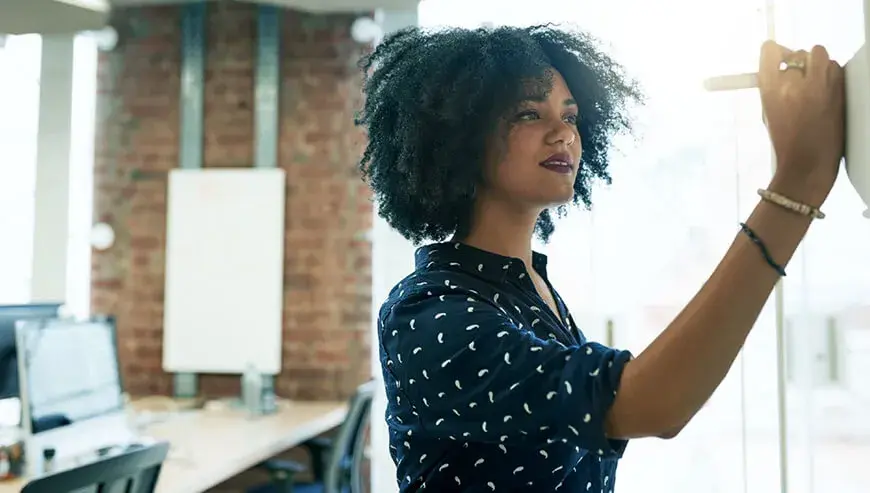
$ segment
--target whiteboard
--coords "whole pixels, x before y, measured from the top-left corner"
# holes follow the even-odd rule
[[[217,373],[242,373],[248,365],[253,365],[263,374],[278,374],[281,368],[282,338],[285,182],[283,169],[216,169],[174,170],[169,174],[163,348],[163,369],[168,372]]]

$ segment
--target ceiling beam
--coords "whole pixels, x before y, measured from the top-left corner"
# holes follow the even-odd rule
[[[0,33],[11,34],[25,34],[35,32],[45,34],[63,34],[81,31],[98,29],[105,26],[110,8],[108,0],[1,0],[0,5]]]
[[[351,12],[368,11],[377,9],[394,10],[416,10],[419,0],[240,0],[248,3],[267,4],[292,9],[314,12]],[[160,5],[186,3],[192,0],[111,0],[112,5],[120,7],[131,6]]]

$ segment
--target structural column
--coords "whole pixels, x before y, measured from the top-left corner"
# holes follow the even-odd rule
[[[42,42],[38,133],[37,146],[33,256],[31,283],[31,298],[35,301],[65,301],[67,290],[68,241],[70,220],[69,215],[72,102],[73,94],[73,70],[74,34],[58,36],[44,36]]]

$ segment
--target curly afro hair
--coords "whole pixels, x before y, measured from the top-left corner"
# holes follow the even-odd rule
[[[365,74],[364,87],[365,101],[356,123],[366,128],[369,140],[359,166],[379,205],[379,214],[402,235],[417,245],[425,240],[441,241],[452,234],[467,231],[476,185],[480,183],[486,148],[501,119],[529,95],[529,81],[541,81],[543,91],[549,91],[553,77],[546,77],[551,67],[561,73],[580,107],[579,132],[582,138],[581,166],[575,183],[573,203],[591,207],[590,190],[593,180],[600,179],[609,183],[608,154],[614,135],[632,130],[628,113],[631,103],[643,100],[636,83],[626,77],[622,68],[598,47],[597,41],[588,35],[546,25],[525,28],[511,27],[469,29],[453,28],[430,31],[412,27],[390,35],[359,63]],[[544,210],[537,221],[536,236],[547,242],[554,229],[551,211]],[[559,216],[566,212],[564,205],[555,211]]]

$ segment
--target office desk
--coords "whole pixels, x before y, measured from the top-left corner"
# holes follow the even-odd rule
[[[157,488],[157,493],[193,493],[202,492],[252,467],[261,462],[341,424],[347,412],[347,403],[329,402],[285,402],[277,414],[249,420],[241,410],[205,410],[189,411],[148,426],[142,433],[148,436],[171,443],[169,456],[163,466]],[[18,493],[26,482],[22,480],[0,483],[0,493]]]
[[[244,413],[236,410],[214,411],[197,411],[188,415],[183,415],[148,428],[147,435],[169,441],[172,446],[169,456],[163,467],[157,489],[157,493],[188,493],[201,492],[238,474],[261,462],[341,424],[347,412],[346,403],[293,402],[284,404],[278,413],[254,419],[245,418]]]

